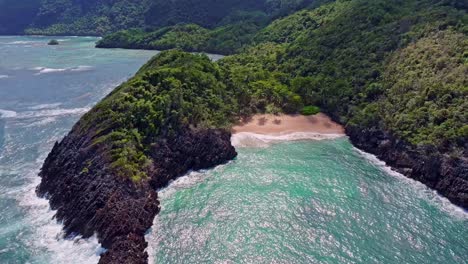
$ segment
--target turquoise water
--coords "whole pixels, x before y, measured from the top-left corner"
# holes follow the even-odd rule
[[[162,208],[147,236],[152,263],[445,263],[467,263],[468,214],[420,184],[392,172],[371,157],[354,149],[346,138],[318,141],[283,142],[271,144],[264,138],[252,138],[248,140],[250,147],[242,147],[246,136],[236,136],[239,155],[236,160],[208,171],[192,173],[175,181],[160,193]],[[0,213],[0,263],[32,263],[36,264],[57,263],[97,263],[102,249],[95,239],[62,239],[61,224],[56,223],[46,201],[35,196],[34,189],[39,182],[38,171],[53,143],[63,137],[80,116],[118,84],[128,78],[156,51],[110,50],[93,49],[94,38],[61,37],[61,46],[47,46],[48,37],[0,37]]]
[[[258,147],[238,148],[239,156],[235,161],[206,172],[194,173],[177,181],[161,192],[162,210],[147,238],[150,242],[153,263],[468,263],[468,219],[466,214],[420,184],[391,172],[369,156],[354,149],[346,138],[330,140],[276,143],[268,147]]]

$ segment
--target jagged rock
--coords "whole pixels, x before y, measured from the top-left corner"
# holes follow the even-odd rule
[[[154,217],[159,211],[156,189],[167,185],[169,181],[184,174],[190,170],[198,170],[212,167],[232,159],[237,155],[230,142],[230,133],[223,130],[208,129],[202,130],[193,130],[188,128],[171,137],[159,139],[153,143],[150,154],[153,160],[153,165],[148,179],[135,182],[122,176],[118,176],[109,169],[110,160],[106,155],[104,150],[93,144],[91,133],[83,135],[75,127],[60,143],[56,143],[45,161],[40,174],[42,180],[37,189],[37,194],[49,198],[51,208],[57,210],[56,216],[57,220],[63,221],[65,234],[80,234],[84,237],[89,237],[96,233],[99,241],[108,251],[100,258],[100,263],[122,263],[133,264],[146,263],[148,255],[144,252],[147,245],[144,239],[145,232],[151,227]]]
[[[424,146],[414,146],[399,139],[381,130],[373,128],[361,128],[353,126],[347,126],[346,132],[355,146],[365,151],[375,155],[399,172],[410,178],[417,180],[434,189],[454,203],[464,208],[468,208],[468,159],[465,157],[452,157],[442,153],[434,147]]]

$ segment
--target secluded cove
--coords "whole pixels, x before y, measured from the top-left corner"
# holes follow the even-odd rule
[[[191,173],[175,181],[168,187],[159,192],[162,209],[146,239],[149,243],[150,263],[359,263],[466,263],[468,248],[465,239],[468,235],[468,215],[423,185],[399,174],[393,173],[370,156],[353,148],[346,137],[328,140],[272,141],[266,148],[264,144],[238,147],[238,157],[234,161],[211,170]],[[233,140],[237,137],[245,135],[233,135]]]

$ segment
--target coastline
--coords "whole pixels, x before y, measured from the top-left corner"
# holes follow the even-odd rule
[[[468,208],[468,180],[466,177],[468,170],[468,159],[446,155],[434,147],[428,146],[415,146],[407,142],[396,137],[389,132],[375,128],[363,128],[355,126],[346,126],[346,134],[353,145],[360,150],[373,155],[395,171],[409,178],[420,182],[449,200],[453,204],[467,210]]]
[[[231,128],[232,135],[231,142],[234,147],[267,147],[272,143],[285,141],[304,140],[321,140],[347,136],[353,145],[360,151],[369,155],[374,155],[376,159],[384,163],[396,173],[423,184],[449,201],[455,206],[464,211],[468,208],[465,189],[468,183],[463,177],[468,167],[466,160],[446,156],[433,149],[418,148],[393,137],[388,133],[376,130],[357,129],[349,126],[345,127],[335,122],[325,114],[320,113],[312,116],[292,115],[255,115]]]

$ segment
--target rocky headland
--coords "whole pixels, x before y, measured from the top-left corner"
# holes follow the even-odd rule
[[[146,243],[144,239],[145,232],[151,227],[154,217],[159,211],[159,204],[156,190],[166,185],[172,180],[184,174],[188,171],[209,168],[228,161],[235,157],[236,153],[230,142],[230,134],[222,130],[204,130],[196,131],[188,129],[177,135],[167,138],[162,138],[155,142],[150,153],[153,161],[148,178],[136,183],[129,179],[117,175],[109,169],[108,159],[103,150],[92,146],[92,137],[77,135],[76,130],[72,130],[60,143],[56,143],[44,164],[40,175],[43,179],[37,190],[38,194],[49,199],[51,208],[57,210],[56,219],[62,221],[67,235],[80,234],[84,237],[89,237],[96,234],[101,244],[107,251],[101,256],[100,263],[147,263]],[[92,160],[91,165],[84,169],[88,160]]]
[[[198,93],[199,97],[193,95],[192,89],[201,89],[202,85],[195,85],[201,73],[185,68],[186,59],[190,59],[191,67],[210,63],[209,57],[176,52],[168,52],[157,57],[144,66],[136,76],[120,86],[82,117],[65,138],[56,143],[44,163],[39,176],[43,179],[37,189],[38,195],[49,199],[51,208],[56,210],[56,219],[62,222],[67,236],[81,235],[85,238],[95,235],[106,251],[101,257],[99,263],[147,263],[145,232],[150,228],[159,209],[157,190],[165,186],[172,180],[192,170],[206,169],[226,162],[235,158],[237,154],[230,141],[231,133],[216,122],[210,114],[205,118],[198,118],[202,113],[198,113],[189,106],[186,109],[179,104],[191,104],[194,99],[200,104],[206,103],[203,92]],[[164,86],[169,84],[164,82],[176,78],[192,82],[193,86],[182,90],[172,87]],[[177,62],[181,69],[175,74],[158,79],[168,71],[163,67],[168,55],[172,70]],[[212,92],[204,82],[203,90],[208,93]],[[184,92],[191,93],[186,98]],[[205,72],[211,70],[204,68]]]

